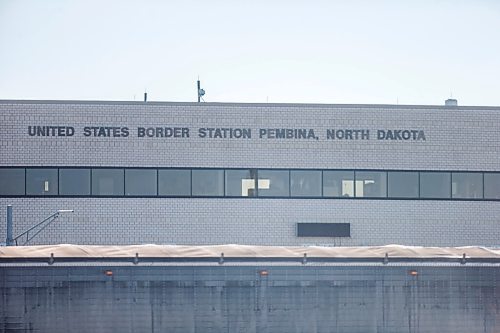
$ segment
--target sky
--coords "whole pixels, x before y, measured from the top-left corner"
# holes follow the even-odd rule
[[[206,102],[375,104],[399,104],[442,105],[449,97],[458,99],[459,105],[483,105],[500,106],[500,0],[468,0],[329,1],[259,0],[252,1],[226,0],[141,1],[85,0],[0,0],[0,99],[91,100],[141,101],[146,90],[150,101],[197,101],[196,79],[200,78]]]

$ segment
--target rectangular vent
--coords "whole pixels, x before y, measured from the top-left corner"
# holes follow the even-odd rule
[[[297,223],[297,236],[300,237],[350,237],[350,223]]]

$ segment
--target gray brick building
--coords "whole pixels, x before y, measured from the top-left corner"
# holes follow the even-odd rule
[[[500,245],[500,107],[368,105],[261,104],[49,101],[20,101],[2,100],[0,104],[0,206],[13,205],[15,236],[59,209],[74,209],[74,213],[62,215],[29,244],[75,243],[88,244],[136,244],[140,243],[207,244],[230,243],[272,245],[377,245],[394,243],[425,246]],[[5,223],[0,223],[0,236],[5,239]]]

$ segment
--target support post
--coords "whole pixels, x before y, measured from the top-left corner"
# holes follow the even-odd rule
[[[14,242],[13,237],[13,224],[12,209],[12,205],[7,205],[7,226],[6,245],[9,246],[13,246]]]
[[[198,80],[197,83],[197,89],[198,103],[200,103],[200,97],[201,99],[200,92],[201,87],[200,84],[200,80]]]

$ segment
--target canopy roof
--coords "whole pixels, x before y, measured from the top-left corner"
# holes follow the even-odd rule
[[[379,246],[353,247],[289,246],[260,246],[228,244],[224,245],[202,245],[198,246],[176,245],[125,245],[121,246],[105,245],[79,245],[61,244],[60,245],[18,246],[0,247],[0,259],[17,258],[40,258],[53,256],[57,258],[124,258],[136,256],[154,258],[207,258],[220,257],[222,253],[225,258],[303,258],[305,253],[308,258],[384,258],[386,255],[391,258],[424,258],[428,259],[437,258],[462,258],[465,253],[466,258],[481,258],[500,259],[500,249],[474,246],[460,247],[428,247],[393,245]]]

